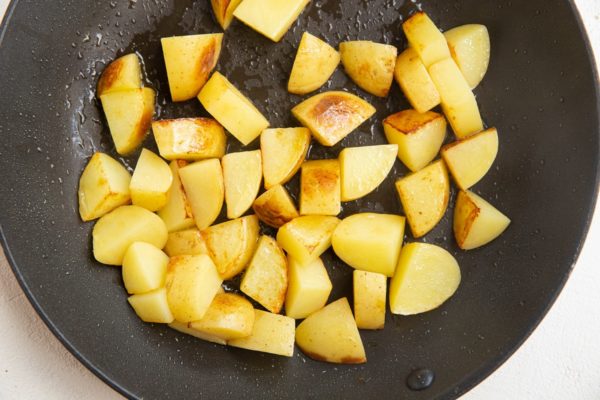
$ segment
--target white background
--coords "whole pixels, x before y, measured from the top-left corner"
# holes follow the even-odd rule
[[[600,204],[596,209],[594,221],[581,255],[570,279],[555,305],[539,327],[513,357],[485,381],[460,400],[479,400],[532,399],[561,400],[565,399],[592,400],[600,399],[600,247]],[[88,371],[64,348],[45,326],[26,299],[0,250],[0,399],[123,399],[119,395]],[[576,0],[595,50],[597,65],[600,54],[600,0]],[[0,17],[4,13],[9,0],[0,0]]]

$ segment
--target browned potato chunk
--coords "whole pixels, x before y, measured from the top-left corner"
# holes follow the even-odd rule
[[[381,97],[387,97],[393,81],[393,76],[397,53],[397,48],[390,45],[368,41],[350,41],[340,43],[339,47],[342,63],[346,72],[357,85],[366,91],[374,95]]]
[[[104,70],[98,82],[97,89],[97,96],[112,92],[131,89],[137,89],[142,87],[141,76],[141,69],[138,57],[135,53],[131,53],[118,58],[111,62]]]
[[[298,212],[292,199],[284,187],[280,185],[276,185],[265,192],[254,201],[253,208],[256,214],[261,221],[273,227],[278,228],[286,223],[299,216]]]
[[[315,160],[305,162],[302,167],[300,186],[300,215],[337,215],[341,210],[341,192],[340,165],[338,160]]]
[[[252,332],[254,323],[255,316],[254,309],[251,303],[243,297],[232,293],[222,293],[216,295],[207,311],[202,319],[190,323],[188,327],[212,336],[227,340],[235,339],[249,336]]]
[[[233,13],[242,0],[211,0],[212,8],[216,19],[219,24],[225,31],[229,26],[233,19]]]
[[[280,184],[284,184],[290,180],[297,172],[305,158],[310,145],[311,139],[310,131],[306,128],[300,127],[298,128],[282,128],[268,129],[264,130],[260,136],[261,151],[263,162],[263,167],[264,183],[265,189],[269,189],[274,186]]]

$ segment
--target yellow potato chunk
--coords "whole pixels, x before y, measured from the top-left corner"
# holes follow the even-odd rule
[[[383,329],[385,324],[387,279],[385,275],[365,271],[355,270],[353,273],[353,283],[354,311],[356,323],[359,329]]]
[[[138,57],[135,53],[131,53],[118,58],[111,62],[103,71],[97,85],[97,96],[113,92],[132,89],[138,89],[142,87],[141,74],[141,67]]]
[[[233,14],[235,10],[242,0],[211,0],[212,8],[216,19],[219,24],[225,31],[229,26],[233,19]]]
[[[253,104],[250,100],[246,97],[223,76],[219,72],[215,72],[204,86],[198,95],[198,99],[207,111],[234,136],[244,145],[247,145],[259,136],[261,132],[269,126],[269,122]]]
[[[316,140],[324,146],[333,146],[353,131],[375,113],[375,108],[367,102],[352,94],[341,91],[330,91],[317,94],[307,99],[295,106],[292,110],[292,114],[305,126],[309,128]]]
[[[105,214],[122,205],[129,203],[130,199],[129,185],[131,176],[125,167],[117,161],[104,153],[96,152],[89,161],[84,170],[80,178],[79,183],[78,195],[80,216],[83,221],[89,221],[100,217]]]
[[[319,88],[326,83],[337,67],[340,61],[340,54],[332,47],[329,44],[307,32],[304,32],[298,48],[288,83],[288,91],[291,93],[301,95],[309,93]]]
[[[394,164],[398,151],[398,146],[395,144],[380,145],[344,148],[339,155],[339,160],[341,168],[341,201],[351,201],[365,196],[377,188],[384,180],[388,175]]]
[[[296,319],[303,319],[324,307],[328,299],[332,289],[332,284],[325,267],[321,259],[317,258],[313,261],[303,265],[292,258],[288,256],[288,275],[289,279],[288,288],[285,301],[285,311],[287,316]]]
[[[307,317],[296,329],[296,343],[307,356],[316,360],[334,363],[349,364],[360,364],[366,362],[366,356],[359,332],[347,299],[345,297],[331,303]]]
[[[295,320],[286,316],[271,313],[255,309],[255,315],[253,329],[251,335],[244,338],[230,340],[226,343],[230,346],[250,350],[264,352],[283,356],[292,357],[294,350],[295,324]]]
[[[510,223],[510,219],[481,197],[470,191],[460,191],[458,194],[454,211],[454,217],[453,228],[455,237],[458,245],[461,249],[468,250],[482,246],[490,242],[496,238],[507,228]]]
[[[206,34],[166,37],[162,38],[161,41],[171,96],[174,102],[189,100],[196,96],[207,81],[210,74],[216,65],[220,54],[223,36],[221,32],[220,33]]]
[[[299,169],[306,156],[311,140],[310,131],[306,128],[277,128],[275,129],[267,129],[261,134],[260,138],[261,152],[263,160],[263,171],[265,188],[269,189],[275,185],[287,183],[295,174]]]
[[[173,179],[167,195],[167,202],[165,206],[158,211],[158,214],[165,224],[169,232],[173,232],[190,228],[196,225],[193,217],[192,210],[179,176],[179,169],[184,167],[189,164],[183,160],[173,160],[169,165]]]
[[[251,303],[243,297],[232,293],[222,293],[216,295],[207,311],[202,319],[190,323],[189,327],[198,331],[227,341],[228,340],[247,337],[252,333],[255,316],[254,309]]]
[[[320,160],[306,161],[302,166],[300,185],[300,215],[337,215],[341,210],[341,173],[339,160]]]
[[[259,227],[258,218],[254,215],[248,216],[225,222],[211,226],[201,232],[209,254],[214,262],[221,277],[225,280],[232,278],[244,270],[255,251],[259,234]]]
[[[182,255],[188,255],[209,254],[206,244],[199,230],[195,228],[169,233],[167,241],[164,248],[165,253],[170,257]]]
[[[310,0],[243,0],[234,12],[234,16],[248,26],[275,42],[279,41],[298,17]]]
[[[122,155],[127,155],[135,150],[141,143],[145,137],[149,129],[154,112],[155,96],[154,90],[150,88],[139,88],[106,93],[100,96],[101,103],[106,117],[111,135],[117,152]]]
[[[257,198],[253,205],[253,209],[260,220],[266,224],[276,228],[280,227],[286,223],[299,216],[299,214],[292,199],[285,188],[281,185],[277,185],[272,187]]]
[[[301,264],[305,265],[316,259],[330,247],[332,234],[336,227],[341,222],[338,218],[330,216],[303,216],[296,218],[280,227],[277,234],[277,241],[282,248],[293,258]]]
[[[454,257],[446,250],[436,245],[424,243],[411,243],[404,246],[401,252],[398,267],[390,283],[389,296],[391,313],[403,315],[411,315],[429,311],[438,307],[454,294],[461,280],[460,268]]]
[[[197,228],[202,230],[211,225],[217,218],[222,208],[224,197],[224,186],[221,165],[218,159],[209,159],[195,162],[179,169],[179,175],[189,202]]]
[[[145,208],[151,211],[155,211],[164,207],[167,203],[169,190],[172,184],[173,178],[171,170],[165,161],[151,151],[143,148],[136,165],[130,184],[130,190],[132,203]]]
[[[450,189],[450,185],[447,170],[442,160],[438,160],[428,166],[417,172],[412,173],[396,181],[396,187],[412,233],[415,238],[421,237],[433,229],[441,219],[446,211],[449,199]]]
[[[227,207],[227,218],[232,219],[237,218],[244,214],[252,205],[258,194],[261,184],[263,174],[262,169],[261,152],[259,150],[245,152],[229,153],[224,156],[221,161],[222,165],[225,193],[225,200]]]
[[[347,217],[338,224],[332,236],[332,246],[337,256],[350,266],[356,269],[380,273],[386,276],[392,277],[397,265],[398,259],[404,236],[405,218],[401,216],[389,214],[359,213]]]
[[[172,257],[168,265],[165,285],[167,294],[168,304],[176,320],[183,322],[190,322],[199,320],[203,318],[214,298],[221,288],[222,280],[214,264],[209,256],[202,254],[200,255],[188,255]]]
[[[165,288],[160,288],[153,291],[142,294],[136,294],[129,297],[128,301],[131,306],[140,319],[145,322],[158,323],[169,323],[173,322],[174,318],[169,307]]]
[[[410,47],[414,49],[419,56],[426,67],[451,56],[445,37],[425,12],[418,12],[413,15],[401,25],[408,41]]]
[[[454,180],[459,188],[466,190],[481,180],[486,174],[492,166],[498,151],[498,137],[496,128],[490,128],[467,138],[444,146],[441,152],[442,157],[451,173]]]
[[[180,118],[155,121],[152,122],[152,128],[159,152],[162,157],[168,160],[181,160],[194,161],[209,158],[220,158],[225,154],[226,140],[226,135],[222,126],[214,120],[209,118]]]
[[[398,158],[413,172],[420,170],[430,163],[437,155],[444,141],[446,134],[446,121],[444,117],[437,113],[429,111],[422,113],[412,109],[398,112],[387,117],[383,122],[384,131],[388,142],[393,143],[398,145]]]
[[[483,25],[477,24],[467,24],[450,29],[444,33],[452,57],[459,67],[469,86],[473,89],[481,82],[488,68],[490,56],[490,40],[487,28]]]
[[[143,242],[135,242],[129,246],[124,256],[122,268],[122,276],[125,288],[129,294],[142,294],[159,288],[164,286],[169,257],[158,248],[150,244]]]
[[[226,341],[218,337],[201,332],[195,329],[188,327],[189,323],[183,323],[178,321],[174,321],[167,326],[177,331],[197,338],[206,341],[222,345],[226,345],[227,343]]]
[[[425,112],[440,104],[440,95],[425,66],[414,49],[408,48],[397,57],[394,73],[395,80],[401,88],[405,96],[414,109],[421,113]]]
[[[369,41],[348,41],[339,44],[342,65],[349,76],[357,85],[366,91],[376,96],[383,97],[387,96],[392,85],[397,53],[397,49],[395,46]]]
[[[100,218],[96,223],[92,231],[93,247],[93,253],[96,260],[104,264],[113,265],[122,265],[123,258],[129,246],[135,242],[145,242],[153,245],[158,248],[163,248],[167,240],[168,233],[163,221],[155,214],[139,206],[121,206]]]

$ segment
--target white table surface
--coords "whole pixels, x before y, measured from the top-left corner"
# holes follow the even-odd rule
[[[594,219],[578,263],[561,295],[543,322],[520,349],[501,367],[486,380],[464,396],[460,400],[479,400],[532,399],[561,400],[565,399],[600,400],[600,286],[600,202],[596,207]],[[92,374],[69,353],[50,332],[32,308],[21,290],[0,249],[0,399],[107,399],[123,399],[119,395]],[[595,50],[597,64],[600,65],[600,0],[576,0]],[[9,0],[0,0],[0,16],[4,14]]]

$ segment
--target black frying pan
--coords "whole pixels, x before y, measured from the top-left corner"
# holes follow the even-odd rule
[[[81,223],[77,214],[76,191],[78,178],[87,160],[96,149],[115,154],[94,90],[100,71],[116,56],[136,49],[144,57],[149,84],[159,90],[158,118],[206,115],[197,101],[174,105],[170,103],[159,41],[161,36],[220,31],[211,14],[208,0],[52,1],[21,0],[12,2],[0,32],[0,105],[1,234],[5,252],[27,296],[53,332],[88,368],[121,393],[132,398],[316,398],[379,398],[444,399],[457,397],[478,383],[502,363],[533,330],[553,302],[568,277],[585,238],[598,188],[599,120],[598,80],[579,17],[569,0],[498,1],[494,0],[425,1],[421,5],[444,30],[463,23],[484,23],[489,29],[492,42],[491,67],[476,93],[486,124],[499,128],[500,148],[495,167],[474,189],[512,217],[513,225],[493,244],[468,252],[459,251],[451,238],[451,209],[437,228],[423,239],[447,247],[460,261],[463,279],[457,294],[437,310],[411,318],[388,315],[384,332],[361,332],[369,360],[364,366],[338,366],[312,361],[297,350],[292,359],[221,347],[189,338],[163,327],[141,323],[127,304],[119,269],[100,265],[91,258],[90,224]],[[278,45],[236,22],[227,31],[218,69],[249,95],[275,126],[297,126],[288,109],[302,98],[287,94],[284,87],[302,31],[308,30],[335,44],[342,40],[367,39],[405,46],[400,23],[419,6],[411,1],[314,0]],[[383,142],[381,119],[408,106],[396,86],[385,101],[372,97],[354,86],[339,68],[326,88],[350,90],[371,102],[379,109],[377,115],[332,150],[313,145],[309,158],[335,157],[342,146]],[[405,170],[398,162],[388,179],[374,194],[345,206],[343,215],[362,210],[401,212],[392,184]],[[325,258],[335,287],[331,300],[350,293],[350,269],[330,254]],[[420,392],[411,391],[404,382],[411,371],[422,366],[436,372],[432,387]],[[231,151],[241,148],[235,139],[228,140]],[[151,136],[143,145],[155,148]],[[136,155],[123,161],[132,166]]]

